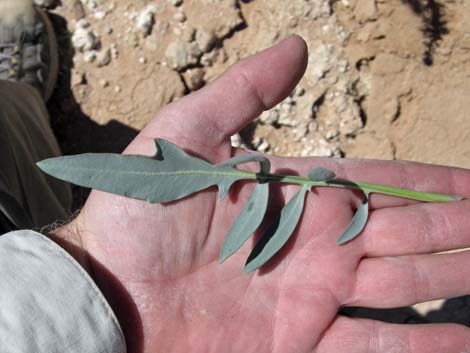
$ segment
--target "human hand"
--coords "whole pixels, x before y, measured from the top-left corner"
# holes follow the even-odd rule
[[[464,327],[450,324],[406,326],[337,316],[340,307],[355,305],[383,308],[402,306],[433,299],[468,294],[470,290],[470,252],[434,255],[430,253],[470,246],[470,201],[441,204],[425,204],[372,194],[370,219],[362,235],[346,245],[337,246],[335,240],[347,226],[361,198],[351,190],[320,188],[308,195],[303,215],[294,235],[276,257],[257,272],[247,275],[242,272],[244,262],[253,246],[251,241],[223,264],[218,264],[218,256],[224,237],[242,206],[253,188],[253,184],[244,183],[224,201],[219,200],[214,188],[173,203],[161,205],[93,191],[80,215],[70,224],[56,231],[54,237],[67,248],[69,242],[85,251],[89,260],[89,271],[115,311],[125,333],[129,352],[277,352],[357,353],[370,352],[470,352],[470,330]],[[262,112],[272,107],[288,95],[304,73],[307,60],[307,48],[299,37],[292,37],[277,46],[242,61],[210,85],[165,107],[128,147],[125,153],[153,155],[155,151],[154,138],[159,137],[172,141],[188,151],[212,162],[219,162],[242,152],[230,146],[230,137]],[[314,158],[289,158],[269,157],[274,170],[288,168],[305,175],[312,166],[321,166],[334,171],[341,178],[450,194],[470,195],[470,171],[412,163]],[[284,202],[292,197],[299,186],[285,185],[273,189],[275,202]]]

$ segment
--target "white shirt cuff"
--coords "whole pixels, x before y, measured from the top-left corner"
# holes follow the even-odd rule
[[[0,353],[23,353],[28,352],[43,353],[75,353],[79,352],[108,353],[126,353],[125,340],[117,319],[100,291],[82,267],[64,250],[48,238],[30,230],[10,232],[0,237]]]

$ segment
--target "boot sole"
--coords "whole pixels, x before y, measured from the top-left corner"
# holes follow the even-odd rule
[[[45,103],[49,100],[55,88],[58,76],[59,68],[59,61],[57,40],[53,26],[46,12],[39,7],[35,6],[36,11],[40,17],[41,21],[44,23],[47,34],[49,55],[48,56],[51,62],[47,63],[49,68],[48,72],[48,76],[44,83],[44,91],[43,96]]]

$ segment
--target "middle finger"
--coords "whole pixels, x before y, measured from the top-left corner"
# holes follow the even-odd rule
[[[372,211],[366,227],[360,237],[366,257],[391,256],[438,252],[458,249],[470,246],[470,201],[459,201],[448,203],[422,203],[403,207],[387,208]]]
[[[465,295],[470,293],[470,277],[467,272],[470,267],[470,250],[457,253],[374,258],[362,260],[358,267],[355,287],[350,296],[344,304],[350,306],[364,306],[372,308],[392,308],[410,305],[427,301]]]

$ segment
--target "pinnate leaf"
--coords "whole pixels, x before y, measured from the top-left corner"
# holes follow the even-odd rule
[[[295,230],[300,219],[304,206],[305,200],[305,196],[310,187],[307,186],[303,186],[298,192],[282,209],[277,222],[270,225],[265,233],[256,245],[249,257],[245,266],[244,272],[249,273],[258,269],[268,261],[283,247]]]
[[[258,183],[255,187],[249,199],[246,203],[237,217],[230,230],[223,244],[219,258],[219,262],[221,263],[238,250],[244,243],[256,230],[260,225],[265,215],[268,203],[269,193],[269,183]]]
[[[246,179],[253,174],[225,166],[215,165],[193,156],[189,155],[173,143],[162,139],[156,139],[157,153],[155,157],[149,157],[136,155],[100,154],[86,154],[49,159],[39,162],[38,166],[45,172],[57,178],[83,186],[124,196],[147,200],[152,203],[159,203],[177,200],[194,193],[215,185],[219,188],[220,197],[224,198],[232,184],[239,180]]]
[[[308,176],[310,180],[317,181],[328,181],[332,180],[336,177],[335,173],[330,170],[320,167],[316,167],[312,169],[308,172]]]
[[[367,223],[369,210],[369,198],[367,194],[365,194],[364,198],[361,204],[358,208],[350,224],[340,237],[338,239],[336,244],[341,245],[353,239],[361,233]]]

